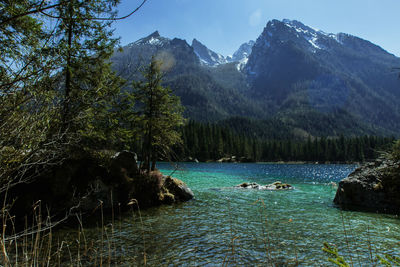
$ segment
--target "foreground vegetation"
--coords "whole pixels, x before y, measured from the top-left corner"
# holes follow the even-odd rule
[[[38,216],[32,231],[27,236],[6,238],[1,251],[8,253],[0,261],[5,266],[88,266],[111,266],[129,264],[133,266],[174,264],[173,259],[163,258],[161,254],[154,255],[156,248],[151,245],[155,229],[151,229],[151,224],[141,215],[141,211],[137,209],[138,202],[133,201],[129,204],[135,211],[121,214],[117,205],[112,213],[104,212],[100,202],[98,208],[102,215],[94,225],[78,215],[75,219],[78,223],[74,228],[46,229],[45,219]],[[319,260],[325,258],[327,265],[334,263],[340,266],[397,266],[398,257],[384,254],[375,246],[373,234],[367,241],[351,231],[358,227],[351,224],[351,217],[342,214],[342,229],[341,234],[345,236],[340,243],[332,244],[333,243],[319,244],[321,248]],[[282,264],[292,266],[302,266],[301,246],[297,247],[295,242],[287,242],[273,226],[273,220],[263,200],[259,199],[253,203],[248,203],[251,208],[258,211],[258,216],[253,217],[259,236],[251,237],[260,247],[259,264],[270,266]],[[232,265],[241,264],[241,258],[250,256],[242,252],[249,247],[244,247],[241,241],[243,235],[236,230],[234,225],[229,225],[220,234],[220,238],[226,242],[218,246],[225,246],[225,259],[211,260],[209,264],[228,266]],[[226,209],[222,220],[233,221],[238,221],[242,218],[235,218],[231,210]],[[194,250],[198,252],[197,257],[202,257],[204,252],[195,247],[190,243],[185,252],[192,254]],[[130,230],[136,232],[135,238],[126,236],[126,227],[120,225],[128,222],[131,226]],[[281,250],[273,245],[285,243],[289,247],[285,254],[276,254]],[[177,256],[176,260],[185,259],[196,264],[196,258],[190,259],[184,253]],[[289,219],[281,223],[287,226],[287,230],[291,229],[290,224],[303,222]],[[369,237],[370,233],[366,232],[361,236]],[[357,250],[348,250],[356,246]],[[384,261],[388,262],[392,265],[385,265]],[[131,248],[132,240],[135,248]]]
[[[144,196],[149,190],[153,193],[162,188],[161,180],[168,181],[160,174],[153,180],[158,156],[168,157],[171,146],[182,142],[176,129],[183,124],[182,107],[178,98],[171,94],[171,89],[161,86],[163,74],[161,70],[162,62],[154,59],[149,65],[140,69],[142,74],[136,82],[128,83],[112,72],[110,58],[119,41],[112,37],[112,22],[135,13],[141,5],[126,16],[117,17],[118,0],[109,1],[63,0],[46,1],[38,0],[8,0],[0,2],[0,125],[0,198],[3,204],[0,215],[1,227],[1,261],[5,266],[21,264],[21,258],[24,265],[53,265],[65,245],[64,239],[54,248],[52,229],[67,220],[79,215],[81,204],[88,200],[91,193],[112,190],[110,195],[105,194],[104,199],[111,198],[111,203],[99,201],[98,209],[93,207],[93,212],[107,205],[114,209],[113,202],[118,199],[113,193],[119,188],[127,192],[124,198],[135,197],[130,190],[136,181],[144,180],[134,185],[137,192],[140,187]],[[126,166],[119,166],[119,174],[113,178],[120,180],[111,181],[110,152],[129,149],[140,142],[141,164],[133,177]],[[174,195],[164,191],[163,200],[172,204]],[[11,248],[15,254],[14,262],[9,255]],[[80,264],[79,248],[76,262],[70,264]],[[60,257],[57,262],[63,265],[65,258]],[[127,209],[123,205],[129,203],[121,202],[119,209]],[[151,184],[153,188],[139,186]]]
[[[139,142],[142,159],[140,168],[148,172],[154,170],[157,157],[168,155],[171,145],[181,143],[176,128],[183,124],[182,107],[178,99],[172,95],[169,89],[161,86],[162,77],[161,68],[162,62],[153,60],[149,66],[142,69],[141,80],[128,84],[111,70],[110,58],[119,40],[112,38],[111,22],[120,19],[116,15],[117,1],[55,1],[1,1],[0,28],[0,48],[3,52],[0,58],[0,192],[4,196],[6,191],[18,184],[32,181],[55,166],[59,166],[70,159],[78,158],[83,154],[99,150],[119,150],[132,148],[133,144]]]

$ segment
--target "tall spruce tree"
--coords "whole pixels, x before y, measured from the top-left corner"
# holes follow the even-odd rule
[[[163,75],[159,69],[163,62],[157,61],[153,58],[149,66],[143,71],[144,81],[133,82],[132,96],[138,101],[137,110],[137,114],[141,121],[143,137],[142,158],[141,169],[148,171],[155,170],[156,166],[156,161],[161,157],[167,157],[173,145],[181,144],[181,137],[177,127],[183,125],[184,121],[182,114],[183,108],[178,97],[172,94],[171,88],[161,86]]]
[[[116,120],[107,119],[107,114],[113,111],[113,107],[118,101],[123,81],[112,72],[110,59],[118,40],[112,37],[110,26],[115,14],[114,9],[119,0],[108,1],[90,0],[75,0],[65,1],[59,0],[60,5],[46,14],[56,21],[57,26],[54,35],[54,48],[58,57],[59,67],[61,71],[58,77],[60,109],[60,126],[62,130],[85,140],[96,139],[106,140],[110,138],[113,129],[118,129]]]

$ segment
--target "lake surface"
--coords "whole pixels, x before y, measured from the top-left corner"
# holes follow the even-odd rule
[[[337,183],[355,169],[356,165],[316,165],[270,164],[188,163],[179,164],[179,170],[174,171],[174,166],[161,162],[158,167],[164,174],[173,176],[186,182],[195,194],[195,200],[176,205],[153,208],[141,212],[141,220],[137,213],[132,213],[114,224],[115,232],[113,239],[116,245],[115,253],[122,257],[126,256],[126,265],[142,265],[146,254],[146,264],[153,266],[219,266],[223,265],[256,266],[290,266],[298,262],[300,266],[330,265],[327,254],[321,250],[324,242],[336,245],[342,255],[356,266],[371,266],[370,257],[387,253],[398,255],[400,235],[400,220],[395,216],[360,212],[340,211],[332,203],[337,188],[331,182]],[[293,185],[296,189],[289,191],[267,191],[231,188],[243,182],[255,182],[259,184],[267,184],[278,180]]]

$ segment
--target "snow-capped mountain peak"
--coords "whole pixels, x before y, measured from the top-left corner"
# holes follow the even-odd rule
[[[162,46],[169,42],[170,40],[170,39],[163,37],[161,37],[158,31],[156,31],[144,38],[140,39],[132,44],[137,45],[149,45]]]
[[[237,62],[237,68],[239,71],[243,69],[244,66],[247,62],[250,55],[252,51],[252,49],[255,43],[255,41],[251,40],[250,41],[245,43],[241,45],[237,51],[231,56],[227,57],[227,61],[230,62]]]
[[[267,25],[264,29],[263,33],[257,40],[256,45],[259,47],[269,47],[271,43],[292,41],[306,48],[310,51],[314,53],[320,50],[327,50],[331,44],[331,40],[341,44],[340,34],[327,33],[321,30],[317,29],[307,26],[300,22],[295,20],[283,19],[282,21],[276,20],[269,21]]]
[[[227,61],[224,56],[221,55],[209,49],[204,45],[202,43],[195,39],[193,39],[192,44],[192,46],[196,55],[197,55],[200,60],[201,63],[205,65],[212,66],[216,66],[218,65],[227,63]]]

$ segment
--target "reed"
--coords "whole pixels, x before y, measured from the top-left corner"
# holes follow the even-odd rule
[[[1,219],[2,225],[0,243],[0,266],[25,266],[115,266],[124,263],[124,259],[120,259],[117,255],[118,245],[115,241],[116,237],[114,226],[115,224],[115,209],[111,208],[111,214],[106,215],[103,209],[103,203],[99,202],[98,208],[100,212],[99,225],[97,232],[97,237],[87,237],[83,221],[84,216],[80,213],[75,215],[77,230],[63,236],[63,228],[54,229],[59,226],[57,223],[52,223],[50,214],[44,217],[42,214],[42,207],[40,201],[33,205],[33,215],[31,220],[25,219],[25,225],[23,230],[18,232],[15,224],[16,218],[10,215],[5,204],[1,210]],[[135,205],[135,209],[131,209],[132,214],[138,214],[143,238],[143,263],[147,266],[146,241],[144,231],[145,229],[141,215],[139,204],[134,198],[131,203]],[[122,214],[120,205],[118,205],[119,228],[121,229]]]
[[[77,223],[75,232],[66,236],[60,235],[63,229],[56,229],[49,226],[58,225],[53,222],[48,210],[45,217],[42,212],[43,208],[39,201],[33,205],[33,215],[30,224],[26,219],[24,231],[17,232],[15,224],[15,218],[8,213],[7,207],[3,206],[1,213],[2,227],[0,245],[1,252],[0,265],[5,266],[117,266],[128,262],[133,265],[158,265],[155,260],[150,258],[151,250],[148,246],[148,226],[143,219],[141,210],[137,200],[133,199],[130,201],[132,221],[138,221],[137,226],[141,233],[142,251],[133,256],[140,258],[122,258],[118,253],[123,249],[116,239],[124,237],[117,234],[122,232],[122,219],[128,216],[122,214],[120,205],[116,208],[112,208],[109,215],[103,209],[103,203],[99,202],[98,208],[100,215],[98,223],[97,236],[88,236],[82,214],[75,214]],[[374,251],[373,238],[371,239],[369,225],[366,232],[366,244],[362,244],[354,234],[354,228],[350,219],[345,216],[345,212],[340,213],[343,235],[343,247],[338,247],[332,244],[325,243],[322,249],[328,256],[327,263],[334,264],[338,266],[399,266],[400,258],[394,255],[384,254]],[[273,220],[270,222],[274,215],[268,214],[268,206],[263,199],[259,199],[251,205],[258,210],[258,223],[260,230],[261,241],[264,249],[264,257],[259,260],[259,264],[265,266],[277,266],[284,264],[291,266],[302,265],[298,258],[298,249],[295,244],[293,248],[293,255],[285,255],[285,263],[280,259],[274,246],[279,238],[273,231]],[[226,243],[227,247],[226,256],[222,263],[223,266],[234,266],[243,264],[243,249],[240,244],[242,236],[235,230],[234,218],[231,205],[228,200],[226,213],[229,224]],[[164,263],[174,264],[173,259],[158,259]],[[199,248],[195,247],[187,250],[188,254],[194,252],[194,256]],[[359,254],[364,250],[368,254],[368,261],[366,264],[364,255]],[[365,245],[363,250],[353,249]],[[217,265],[222,262],[213,262]],[[198,261],[193,259],[194,264]],[[293,223],[290,219],[288,223]]]
[[[341,267],[352,267],[356,265],[353,258],[357,258],[357,266],[400,266],[400,257],[389,253],[383,253],[378,250],[374,252],[374,246],[371,240],[370,230],[370,226],[367,224],[366,238],[367,246],[366,252],[368,256],[363,258],[368,258],[368,263],[362,262],[361,259],[361,255],[359,249],[363,244],[362,242],[355,240],[354,233],[350,239],[347,229],[348,229],[352,232],[350,220],[345,217],[342,210],[340,211],[342,224],[345,237],[345,250],[348,251],[344,254],[340,252],[340,248],[334,244],[330,244],[327,242],[324,243],[322,249],[328,256],[327,261]],[[351,247],[355,248],[357,249],[351,249]]]

